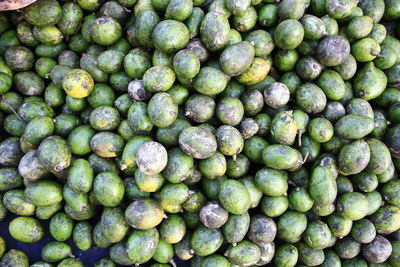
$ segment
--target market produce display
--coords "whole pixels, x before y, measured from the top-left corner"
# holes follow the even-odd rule
[[[109,256],[100,260],[95,267],[145,264],[152,267],[175,266],[174,259],[187,260],[187,266],[200,267],[271,266],[286,267],[299,266],[400,267],[400,79],[400,0],[394,0],[159,0],[80,0],[72,1],[40,0],[22,9],[0,13],[0,221],[15,213],[8,227],[9,234],[18,242],[33,243],[42,240],[45,230],[41,220],[49,220],[49,231],[54,240],[41,247],[41,261],[33,263],[18,247],[9,247],[0,235],[0,267],[50,266],[77,267],[85,265],[71,253],[70,239],[82,251],[95,247],[109,249]]]

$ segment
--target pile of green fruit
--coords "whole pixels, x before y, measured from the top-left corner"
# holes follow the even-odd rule
[[[204,0],[80,0],[72,1],[40,0],[22,10],[0,13],[0,166],[0,221],[12,213],[17,215],[9,224],[10,235],[19,242],[33,243],[42,239],[45,230],[40,220],[50,220],[49,230],[55,240],[45,245],[41,252],[42,260],[30,266],[83,266],[82,262],[71,254],[71,247],[66,241],[71,239],[81,251],[93,247],[110,248],[109,257],[101,259],[95,266],[106,267],[147,263],[153,267],[175,266],[173,259],[190,260],[191,267],[278,266],[355,266],[359,267],[400,266],[400,72],[400,0]],[[6,250],[6,243],[0,237],[0,266],[29,267],[29,258],[18,249]]]

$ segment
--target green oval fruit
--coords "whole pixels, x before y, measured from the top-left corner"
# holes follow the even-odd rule
[[[260,205],[261,211],[266,215],[270,217],[277,217],[284,213],[288,208],[289,206],[289,201],[287,197],[285,196],[264,196],[261,200]]]
[[[336,183],[335,178],[329,168],[325,167],[315,167],[311,173],[309,189],[311,197],[313,198],[316,203],[324,204],[325,205],[333,203],[336,198],[337,192],[337,187]]]
[[[8,266],[15,266],[28,267],[29,265],[29,259],[27,255],[23,252],[19,250],[13,249],[12,249],[6,253],[2,258],[0,262],[1,265]]]
[[[297,212],[295,211],[291,211],[289,210],[282,214],[279,218],[277,223],[278,237],[279,238],[285,241],[289,241],[298,237],[306,230],[307,224],[307,220],[306,216],[302,213]]]
[[[220,185],[218,196],[221,203],[228,212],[235,214],[241,214],[245,213],[248,209],[250,205],[250,201],[248,192],[244,186],[240,182],[233,180],[228,179]]]
[[[231,263],[239,265],[250,265],[256,263],[260,260],[261,254],[260,248],[255,244],[249,241],[245,240],[240,242],[236,246],[229,248],[227,252],[227,256],[229,259]]]
[[[140,200],[137,200],[130,204],[127,208],[125,212],[125,216],[127,221],[129,225],[138,229],[147,230],[145,229],[150,229],[159,224],[163,218],[164,213],[160,205],[155,201],[151,199],[144,199]]]
[[[177,104],[173,101],[172,97],[167,93],[156,93],[150,100],[147,108],[150,119],[153,124],[154,125],[160,128],[164,128],[169,126],[176,120],[178,113],[178,108]]]
[[[296,150],[288,146],[284,145],[280,145],[276,144],[278,145],[271,145],[266,147],[262,152],[262,158],[265,165],[272,168],[277,169],[289,169],[295,166],[298,162],[298,155]]]
[[[171,214],[164,220],[162,222],[159,229],[160,233],[160,238],[164,241],[170,244],[175,244],[182,240],[186,232],[186,226],[184,221],[182,217],[178,215],[174,214]]]
[[[222,244],[223,240],[223,237],[220,231],[221,230],[215,229],[207,228],[203,226],[199,226],[193,233],[191,243],[192,248],[197,256],[207,256],[212,254],[219,249]]]
[[[115,243],[120,242],[124,238],[128,231],[128,225],[125,219],[124,214],[121,209],[115,208],[106,208],[103,212],[101,217],[100,226],[104,235],[110,242]]]
[[[73,233],[72,235],[74,243],[79,249],[85,251],[89,249],[92,245],[92,227],[90,223],[86,221],[81,221],[83,222],[78,222],[74,227]]]
[[[287,190],[288,186],[287,179],[288,179],[286,171],[264,168],[258,171],[255,176],[255,183],[259,189],[269,196],[280,196],[285,194]]]
[[[124,194],[124,186],[121,178],[117,175],[111,172],[102,172],[96,176],[93,186],[93,190],[96,198],[101,204],[107,207],[114,207],[118,205],[122,201]]]
[[[341,173],[345,175],[357,174],[367,167],[370,157],[370,150],[368,145],[365,141],[361,140],[357,140],[347,144],[343,146],[339,153],[338,160],[338,165]]]
[[[316,52],[318,60],[325,66],[336,66],[341,64],[346,61],[350,53],[350,45],[348,41],[344,37],[337,35],[331,35],[333,36],[328,36],[322,39],[322,40],[319,44]],[[329,0],[325,3],[330,4],[334,0]],[[347,2],[353,2],[351,0]]]
[[[226,45],[229,40],[230,25],[228,20],[223,13],[213,11],[207,13],[202,22],[200,28],[200,36],[202,41],[207,49],[211,51],[217,51],[222,49]]]
[[[368,211],[368,201],[365,197],[365,196],[360,193],[356,192],[350,192],[342,195],[339,199],[337,204],[338,212],[344,217],[353,220],[357,220],[361,219],[366,216],[366,215]]]
[[[355,94],[367,100],[373,99],[377,97],[385,90],[387,83],[387,78],[385,74],[380,69],[376,68],[372,62],[368,62],[361,70],[359,70],[355,76],[354,85],[354,90]]]
[[[204,67],[200,69],[198,74],[195,78],[193,82],[193,86],[196,91],[202,94],[209,95],[213,95],[221,93],[226,87],[228,82],[226,76],[223,71],[213,67]]]
[[[112,132],[100,132],[96,134],[95,134],[90,141],[91,150],[101,157],[105,158],[109,158],[116,157],[122,154],[123,148],[125,144],[124,140],[118,135]]]
[[[240,215],[230,215],[226,223],[224,224],[223,229],[223,234],[226,241],[232,244],[235,244],[243,240],[249,228],[250,222],[250,217],[248,213],[244,213]]]
[[[296,99],[298,104],[302,109],[308,113],[313,113],[311,114],[319,113],[325,109],[326,103],[326,96],[322,90],[321,88],[316,85],[310,83],[306,83],[299,87],[296,92]]]
[[[91,126],[87,125],[83,125],[75,128],[70,134],[68,138],[68,142],[71,149],[71,152],[76,155],[81,155],[79,156],[85,155],[92,151],[91,147],[90,146],[90,141],[95,134],[96,132]]]
[[[216,151],[217,147],[217,141],[214,135],[208,131],[203,129],[199,127],[190,127],[183,129],[179,136],[179,144],[182,150],[182,151],[196,159],[202,159],[209,158]],[[196,139],[192,138],[196,135]]]
[[[153,32],[152,39],[153,37],[154,46],[159,50],[165,53],[169,54],[177,51],[185,47],[189,40],[189,31],[185,24],[181,22],[174,20],[164,20],[158,24],[155,28]]]
[[[304,29],[301,23],[298,21],[294,19],[287,19],[278,24],[278,25],[275,30],[274,39],[275,43],[279,48],[284,49],[295,49],[302,41],[304,37]]]
[[[139,263],[143,263],[149,260],[154,254],[156,250],[159,239],[159,234],[156,228],[146,230],[134,230],[132,234],[129,237],[126,242],[126,251],[128,258],[134,262]],[[147,246],[143,246],[144,243]]]
[[[323,249],[329,246],[331,238],[331,233],[328,227],[328,225],[321,221],[315,221],[309,223],[304,233],[304,240],[307,245],[314,249]]]
[[[12,237],[17,240],[21,242],[28,243],[33,243],[38,241],[42,239],[43,235],[43,228],[39,222],[39,221],[33,218],[29,217],[17,217],[10,222],[9,226],[9,230]]]
[[[235,76],[239,75],[245,71],[251,64],[255,54],[255,50],[249,41],[244,41],[228,47],[221,53],[220,60],[222,70],[229,76]]]
[[[24,15],[26,20],[31,24],[37,26],[43,26],[54,25],[60,21],[62,17],[62,10],[58,2],[53,0],[44,0],[31,5],[24,9]]]
[[[388,234],[400,228],[399,223],[400,209],[394,206],[390,205],[385,205],[377,210],[371,217],[371,221],[374,225],[378,233],[384,234]]]
[[[54,181],[46,180],[41,180],[33,182],[27,185],[25,189],[25,196],[36,206],[49,206],[54,205],[62,201],[63,198],[62,193],[62,189],[61,185]]]
[[[293,245],[289,244],[282,244],[277,247],[274,258],[274,263],[278,266],[283,266],[292,267],[296,266],[296,264],[298,260],[298,252],[297,248]]]
[[[104,46],[112,45],[113,44],[121,37],[122,33],[121,25],[120,25],[118,21],[117,21],[111,17],[105,16],[96,19],[91,26],[91,35],[94,41],[98,44]]]

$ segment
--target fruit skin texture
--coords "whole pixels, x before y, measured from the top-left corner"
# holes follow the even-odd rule
[[[248,193],[244,186],[240,182],[233,180],[227,180],[221,184],[219,192],[219,199],[221,203],[224,207],[227,210],[231,213],[236,214],[241,214],[245,213],[248,209],[250,204],[250,201]]]
[[[25,19],[31,24],[38,26],[47,26],[54,25],[60,21],[62,17],[62,10],[58,2],[54,0],[46,0],[42,1],[39,1],[31,5],[24,9]]]
[[[122,29],[120,24],[114,19],[110,17],[106,16],[102,17],[100,17],[95,20],[91,27],[91,31],[93,40],[100,45],[101,45],[105,46],[114,44],[121,36],[122,34]]]
[[[229,31],[230,27],[229,22],[225,16],[221,13],[212,11],[212,12],[207,13],[201,24],[200,29],[200,36],[203,43],[205,44],[206,48],[212,51],[217,51],[222,49],[227,43],[229,39]]]
[[[221,66],[224,72],[230,76],[235,76],[239,75],[245,71],[251,64],[255,54],[254,48],[249,41],[244,41],[231,46],[230,46],[224,50],[221,54],[220,58]]]
[[[43,229],[41,225],[38,220],[35,219],[30,217],[18,217],[11,221],[9,227],[10,234],[11,234],[13,238],[21,242],[28,243],[33,243],[39,241],[43,236]]]
[[[93,89],[94,87],[94,83],[92,78],[89,73],[85,71],[80,69],[76,69],[69,72],[67,74],[64,78],[62,82],[63,89],[67,92],[66,93],[72,97],[77,98],[83,98],[89,95]]]

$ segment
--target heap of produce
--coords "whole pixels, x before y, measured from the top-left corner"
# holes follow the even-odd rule
[[[400,68],[400,0],[205,0],[79,0],[73,1],[39,0],[23,9],[0,13],[0,220],[6,220],[9,233],[17,242],[38,243],[48,230],[54,240],[41,247],[41,261],[34,263],[24,252],[0,239],[0,266],[37,267],[79,267],[85,265],[72,252],[71,241],[82,251],[94,248],[109,248],[109,256],[100,260],[95,267],[143,264],[154,267],[181,266],[204,267],[270,266],[377,267],[400,267]],[[49,228],[44,227],[43,220],[49,220]]]

